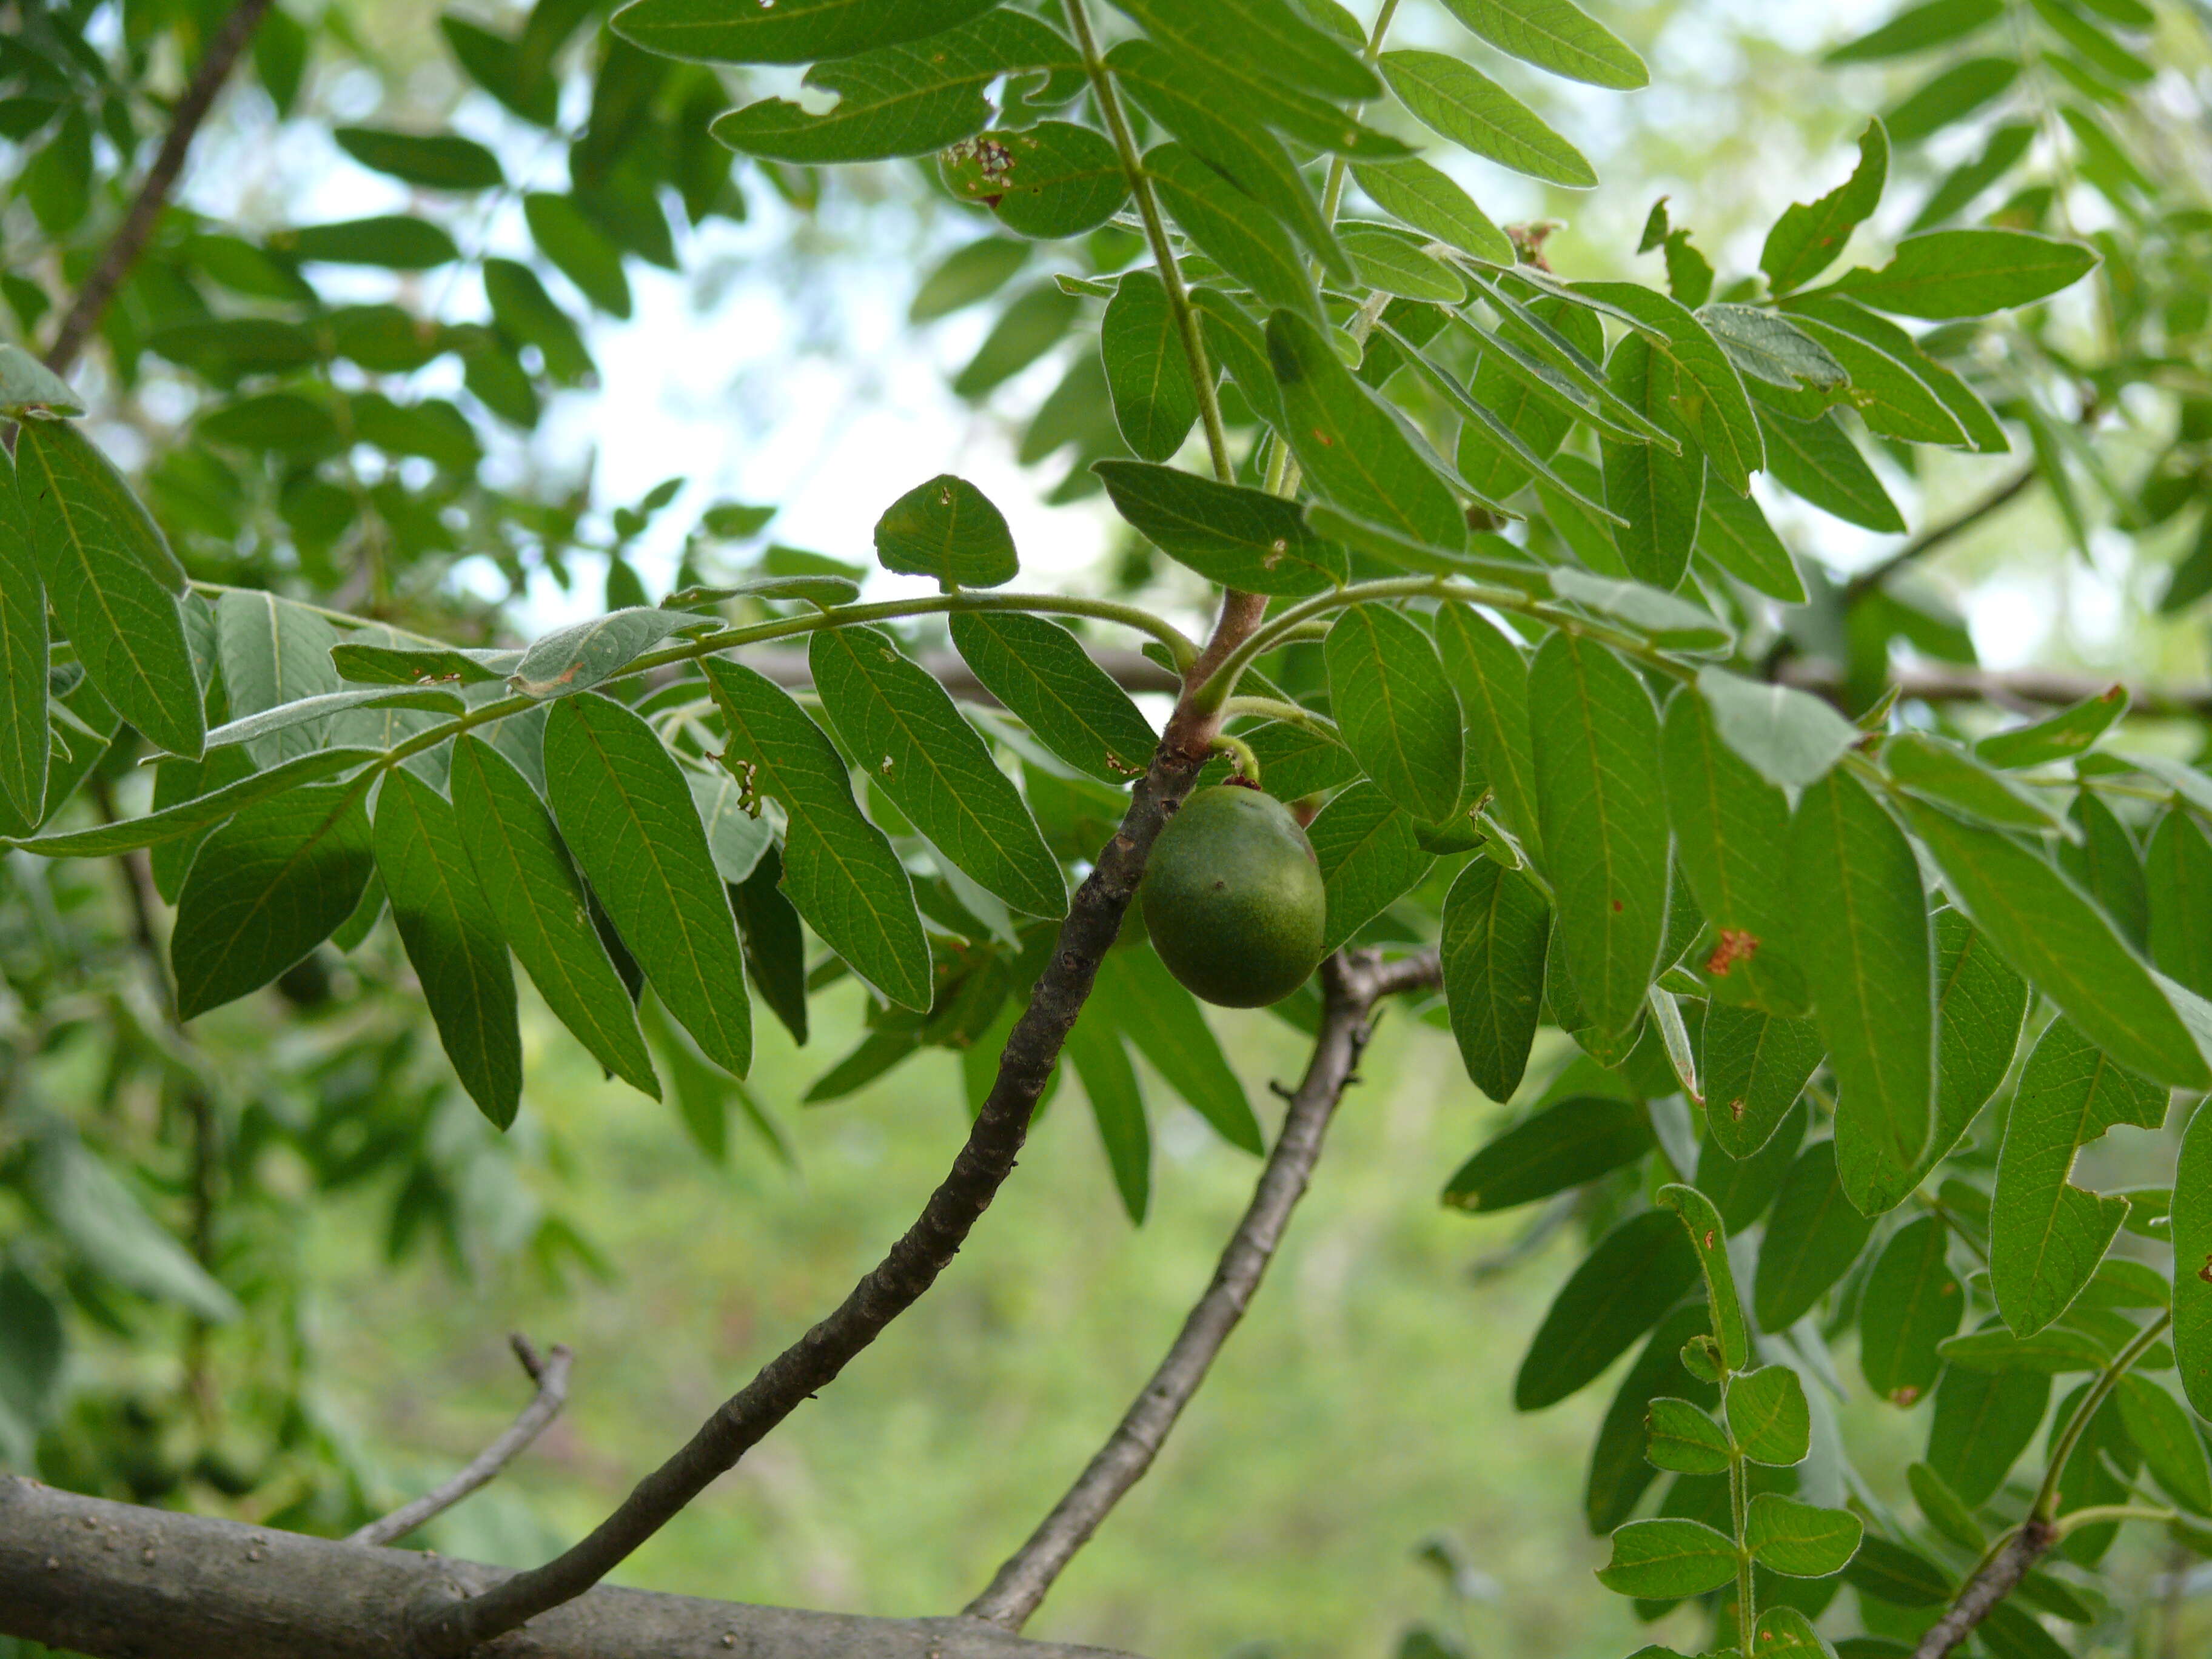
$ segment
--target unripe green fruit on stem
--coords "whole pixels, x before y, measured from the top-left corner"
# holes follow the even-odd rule
[[[1140,889],[1141,911],[1155,949],[1176,978],[1200,1000],[1224,1006],[1255,1007],[1279,1001],[1303,985],[1322,957],[1326,905],[1323,883],[1309,840],[1286,805],[1255,788],[1225,784],[1194,793],[1158,835]]]

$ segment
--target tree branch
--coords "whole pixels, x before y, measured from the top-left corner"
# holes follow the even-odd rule
[[[485,1595],[508,1578],[503,1570],[416,1553],[373,1547],[84,1497],[0,1475],[0,1632],[106,1659],[420,1659],[407,1631],[407,1610],[426,1600]],[[1118,1659],[1104,1650],[1028,1642],[975,1621],[951,1618],[894,1620],[793,1611],[602,1587],[544,1615],[489,1648],[483,1659],[637,1659],[637,1656],[742,1656],[742,1659]]]
[[[518,1332],[508,1338],[512,1348],[538,1390],[512,1425],[475,1458],[440,1486],[350,1534],[348,1542],[374,1546],[388,1545],[407,1535],[495,1479],[512,1461],[527,1449],[558,1414],[565,1404],[572,1355],[567,1346],[556,1344],[542,1358],[526,1337]]]
[[[1432,951],[1385,965],[1370,953],[1334,956],[1323,964],[1324,1013],[1314,1049],[1247,1211],[1224,1252],[1211,1282],[1152,1377],[1066,1494],[965,1611],[969,1615],[1018,1632],[1117,1502],[1142,1478],[1250,1304],[1310,1177],[1331,1117],[1354,1073],[1370,1032],[1370,1013],[1379,999],[1392,992],[1435,985],[1440,970]]]
[[[46,366],[64,374],[74,362],[117,291],[143,250],[176,184],[193,140],[237,60],[268,10],[271,0],[239,0],[208,45],[187,88],[175,106],[167,134],[123,221],[73,300],[44,356]]]
[[[2049,1522],[2033,1516],[1976,1573],[1941,1619],[1924,1633],[1914,1652],[1913,1659],[1945,1659],[2014,1588],[2057,1540],[2057,1528]]]
[[[1139,882],[1152,842],[1188,793],[1204,763],[1214,719],[1190,709],[1192,679],[1120,826],[1074,896],[1053,952],[1002,1052],[995,1080],[963,1147],[916,1220],[833,1312],[768,1364],[589,1534],[548,1564],[505,1580],[479,1596],[453,1598],[419,1613],[416,1640],[422,1659],[452,1659],[583,1593],[642,1544],[805,1400],[824,1386],[935,1282],[1014,1167],[1035,1108]],[[1230,593],[1206,653],[1217,656],[1232,648],[1256,623]]]
[[[1841,602],[1845,608],[1886,580],[1891,574],[1929,554],[2004,507],[2033,484],[2038,476],[2037,469],[2030,465],[1952,519],[1928,530],[1881,562],[1851,578],[1842,589]]]

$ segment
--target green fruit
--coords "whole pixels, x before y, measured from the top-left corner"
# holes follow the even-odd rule
[[[1304,982],[1322,957],[1326,905],[1324,887],[1312,848],[1298,823],[1284,804],[1253,788],[1231,785],[1209,787],[1193,794],[1157,837],[1140,891],[1141,912],[1157,952],[1178,981],[1201,1000],[1224,1006],[1252,1007],[1279,1001]]]

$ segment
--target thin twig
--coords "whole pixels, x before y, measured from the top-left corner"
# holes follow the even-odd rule
[[[1841,602],[1845,608],[1885,581],[1891,574],[1930,553],[2004,507],[2033,484],[2039,476],[2036,469],[2030,465],[1954,518],[1929,529],[1879,562],[1851,578],[1842,589]]]
[[[535,1395],[511,1425],[464,1468],[440,1486],[349,1535],[349,1542],[378,1546],[389,1545],[415,1530],[492,1480],[538,1437],[564,1407],[573,1354],[566,1346],[556,1345],[542,1358],[526,1337],[517,1332],[509,1338],[514,1352],[538,1388]]]
[[[672,1519],[794,1410],[825,1386],[930,1287],[958,1251],[1015,1165],[1036,1104],[1139,882],[1152,842],[1188,793],[1205,761],[1218,719],[1192,709],[1188,690],[1121,823],[1071,902],[1051,956],[1002,1051],[994,1085],[951,1167],[913,1224],[834,1311],[769,1362],[586,1537],[550,1561],[472,1597],[459,1597],[421,1611],[415,1641],[422,1659],[453,1659],[588,1590]],[[1257,622],[1243,616],[1231,593],[1205,654],[1226,654]]]
[[[198,131],[239,58],[268,10],[271,0],[239,0],[210,41],[186,89],[175,106],[169,131],[125,218],[76,295],[43,359],[47,368],[61,374],[72,365],[117,291],[143,252],[169,199]]]
[[[965,1613],[1014,1632],[1024,1627],[1057,1578],[1121,1498],[1142,1478],[1251,1302],[1310,1179],[1331,1117],[1350,1082],[1370,1031],[1370,1014],[1382,995],[1436,984],[1439,968],[1434,951],[1383,964],[1369,953],[1333,957],[1323,965],[1324,1013],[1314,1050],[1245,1215],[1232,1235],[1210,1282],[1153,1375],[1077,1480],[1019,1550],[1008,1559]]]

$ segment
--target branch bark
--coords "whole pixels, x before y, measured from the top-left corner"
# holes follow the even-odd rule
[[[1945,1659],[2015,1587],[2056,1541],[2059,1533],[2052,1522],[2032,1515],[2017,1533],[1980,1569],[1940,1620],[1924,1633],[1914,1651],[1913,1659]]]
[[[419,1659],[407,1631],[407,1610],[425,1600],[483,1595],[508,1578],[502,1570],[434,1556],[322,1539],[70,1494],[19,1477],[0,1476],[0,1632],[106,1659]],[[1106,1650],[1028,1642],[975,1621],[953,1618],[895,1620],[803,1612],[605,1588],[594,1589],[484,1649],[483,1659],[637,1659],[637,1656],[743,1656],[744,1659],[1118,1659]]]
[[[1435,951],[1384,964],[1370,953],[1335,956],[1323,964],[1324,1014],[1316,1046],[1246,1212],[1232,1236],[1211,1281],[1154,1374],[1070,1490],[966,1610],[968,1615],[1018,1632],[1031,1616],[1058,1577],[1121,1498],[1143,1477],[1252,1300],[1309,1181],[1328,1127],[1370,1036],[1372,1008],[1387,994],[1437,983],[1439,970]]]
[[[416,1640],[421,1659],[453,1659],[584,1593],[650,1537],[848,1363],[935,1282],[1014,1167],[1036,1102],[1092,985],[1097,966],[1113,944],[1158,831],[1188,794],[1205,759],[1217,719],[1194,712],[1184,696],[1121,823],[1075,895],[1050,958],[1002,1052],[993,1087],[955,1161],[915,1221],[833,1312],[768,1364],[591,1533],[556,1559],[474,1595],[456,1595],[417,1614]],[[1257,623],[1260,609],[1227,594],[1208,653],[1231,650]]]
[[[508,1339],[517,1358],[537,1387],[534,1395],[512,1425],[464,1468],[436,1488],[350,1534],[348,1542],[381,1547],[401,1539],[495,1479],[509,1463],[528,1448],[565,1405],[572,1354],[565,1346],[556,1345],[542,1358],[526,1337],[517,1332]]]
[[[214,35],[174,109],[167,134],[123,221],[75,297],[43,359],[56,374],[67,373],[148,242],[171,195],[197,134],[243,51],[268,10],[271,0],[239,0]]]

